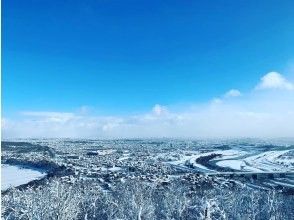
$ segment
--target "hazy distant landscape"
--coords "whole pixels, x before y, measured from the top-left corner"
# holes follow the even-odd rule
[[[294,141],[290,139],[268,140],[254,139],[214,140],[175,140],[171,139],[93,140],[71,139],[27,139],[2,141],[2,218],[8,219],[164,219],[290,219],[294,214],[293,208],[294,202]],[[26,183],[18,182],[18,178],[27,179]],[[14,176],[15,183],[11,180],[8,176]],[[9,173],[5,172],[7,168],[11,169]],[[10,188],[3,187],[8,185],[9,180]]]

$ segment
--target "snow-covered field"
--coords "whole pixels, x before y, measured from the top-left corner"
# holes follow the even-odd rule
[[[237,171],[259,172],[284,171],[282,172],[294,171],[294,163],[293,150],[274,150],[266,151],[261,153],[257,151],[254,154],[254,151],[250,150],[247,151],[243,149],[232,149],[230,150],[218,150],[202,153],[195,151],[187,151],[180,155],[180,159],[174,160],[168,163],[179,166],[192,165],[196,169],[206,172],[211,172],[212,170],[208,168],[205,164],[200,164],[196,162],[198,158],[216,155],[215,158],[212,158],[209,163],[214,164],[219,167],[230,168]]]
[[[46,174],[35,170],[23,168],[17,167],[19,166],[13,166],[4,164],[2,165],[1,166],[1,190],[5,190],[9,188],[10,187],[15,187],[29,182],[36,179],[39,179],[45,176]]]
[[[289,153],[291,151],[289,150],[282,150],[280,151],[269,151],[265,152],[252,156],[246,158],[245,161],[248,165],[254,168],[260,169],[264,171],[293,171],[293,167],[294,163],[293,162],[293,158],[288,158],[283,160],[285,154]]]
[[[285,156],[292,151],[288,150],[276,150],[274,151],[268,151],[252,155],[252,153],[245,154],[234,157],[230,159],[224,159],[224,157],[220,157],[222,159],[215,164],[221,167],[228,167],[237,170],[256,172],[269,172],[282,171],[284,172],[293,171],[293,166],[294,164],[293,157],[289,156]]]
[[[227,167],[231,168],[235,170],[241,170],[245,168],[243,168],[244,166],[244,162],[239,160],[222,160],[224,161],[220,161],[215,164],[221,167]]]

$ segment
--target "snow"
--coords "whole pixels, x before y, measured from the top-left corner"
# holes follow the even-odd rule
[[[222,160],[224,161],[220,161],[215,164],[222,167],[227,167],[237,170],[241,170],[244,166],[244,162],[239,160]]]
[[[278,151],[269,151],[261,153],[255,155],[251,155],[247,157],[237,158],[233,158],[231,159],[219,161],[215,164],[221,167],[228,167],[237,170],[250,171],[254,172],[273,171],[287,171],[292,169],[293,159],[294,158],[288,158],[291,156],[283,156],[285,155],[290,151],[288,150],[282,150]],[[227,157],[223,157],[220,159],[229,158]]]
[[[289,152],[289,150],[283,150],[279,151],[269,151],[265,152],[252,156],[246,158],[245,160],[246,164],[252,167],[258,168],[262,168],[262,170],[267,171],[287,171],[291,170],[291,166],[290,168],[285,166],[286,165],[281,164],[282,158],[279,158],[283,155]],[[284,164],[289,164],[293,161],[289,160],[288,159],[288,163],[287,162],[287,160],[283,160]]]
[[[211,153],[217,154],[221,154],[221,159],[223,160],[232,159],[234,158],[243,156],[247,154],[248,153],[244,151],[234,150],[224,150],[220,151],[215,151]],[[213,158],[215,159],[211,159],[214,160],[218,160],[218,158]]]
[[[128,154],[123,154],[123,157],[119,158],[118,161],[121,161],[126,160],[130,158],[129,154],[130,156],[129,152]]]
[[[19,166],[13,166],[4,164],[2,165],[1,166],[1,190],[5,190],[9,188],[10,187],[15,187],[29,182],[36,179],[39,179],[45,176],[46,174],[35,170],[23,168],[17,167]]]
[[[198,168],[203,171],[207,171],[208,172],[212,171],[212,170],[196,162],[196,158],[197,159],[204,156],[208,156],[214,154],[221,154],[221,156],[213,159],[214,160],[218,160],[221,158],[222,160],[226,160],[228,161],[228,159],[239,157],[246,154],[246,153],[242,151],[232,150],[221,150],[223,151],[216,150],[218,151],[214,151],[203,153],[201,153],[197,151],[186,151],[184,152],[186,155],[182,155],[181,159],[176,161],[168,162],[171,164],[176,165],[180,165],[184,166],[185,162],[187,161],[197,169]],[[233,161],[233,165],[231,166],[237,167],[240,162],[235,162],[238,160],[230,160]],[[224,162],[223,164],[226,165],[230,162]],[[216,163],[218,166],[220,162],[223,162],[221,161]],[[240,169],[240,164],[239,167],[238,169]],[[187,156],[188,153],[189,156]]]
[[[222,167],[226,167],[236,170],[248,171],[255,172],[259,172],[262,170],[252,167],[251,167],[247,165],[246,164],[243,160],[222,160],[224,161],[220,161],[216,163],[216,165]]]
[[[110,149],[104,149],[102,150],[97,150],[97,152],[99,156],[103,156],[107,155],[112,154],[115,152],[116,152],[116,150]]]
[[[108,170],[113,172],[121,170],[121,168],[119,167],[114,167],[116,166],[113,167],[108,169]]]
[[[218,154],[221,155],[210,160],[215,161],[216,165],[220,167],[226,167],[241,171],[257,172],[270,171],[292,171],[294,162],[293,152],[290,150],[280,150],[268,151],[260,153],[252,154],[252,152],[247,152],[243,150],[232,150],[219,150],[202,153],[198,151],[184,151],[182,155],[180,155],[180,159],[172,161],[167,163],[171,164],[175,166],[185,166],[185,164],[190,164],[196,169],[206,172],[210,172],[211,170],[201,164],[199,164],[195,161],[200,157],[207,156],[214,154]]]

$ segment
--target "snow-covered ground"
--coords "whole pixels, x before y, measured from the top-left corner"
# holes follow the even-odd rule
[[[228,167],[236,170],[240,170],[243,169],[244,165],[244,162],[239,160],[222,160],[224,161],[220,161],[215,164],[222,167]]]
[[[246,165],[246,163],[242,160],[223,160],[218,162],[217,161],[216,165],[222,167],[227,167],[236,170],[252,172],[260,172],[263,170],[250,166]]]
[[[121,156],[118,160],[121,161],[126,160],[130,158],[130,154],[128,153],[124,153],[122,158]]]
[[[178,160],[170,162],[168,163],[175,165],[180,165],[184,166],[185,164],[189,164],[193,166],[193,167],[203,171],[211,172],[212,170],[196,162],[197,159],[201,157],[209,156],[214,154],[221,155],[216,158],[211,160],[219,160],[221,159],[223,161],[217,162],[217,165],[225,167],[230,167],[234,169],[238,168],[239,170],[241,161],[235,160],[230,160],[228,159],[233,159],[239,157],[240,157],[246,154],[246,152],[234,150],[225,150],[221,151],[214,151],[203,153],[202,153],[195,151],[188,151],[184,152],[185,154]]]
[[[211,159],[211,162],[220,167],[229,168],[233,169],[237,171],[259,172],[270,171],[293,171],[294,163],[293,150],[272,150],[266,151],[261,153],[257,151],[255,155],[253,151],[246,151],[243,149],[231,149],[229,150],[219,150],[202,153],[195,151],[186,151],[181,155],[179,159],[168,162],[173,165],[184,166],[188,164],[193,166],[195,169],[199,169],[205,172],[211,172],[212,170],[207,168],[202,164],[197,163],[196,160],[201,157],[212,155],[219,155],[216,157]]]
[[[9,188],[10,187],[15,187],[29,182],[36,179],[39,179],[45,176],[46,174],[35,170],[23,168],[17,167],[19,166],[13,166],[4,164],[2,165],[1,166],[1,190],[5,190]]]
[[[291,162],[293,165],[293,158],[289,158],[285,159],[284,160],[283,155],[289,153],[289,150],[282,150],[280,151],[269,151],[265,152],[252,156],[246,158],[245,161],[247,165],[256,168],[258,168],[264,171],[289,171],[293,170],[293,167],[291,167]]]
[[[114,166],[114,167],[108,169],[108,170],[113,172],[121,170],[121,168],[119,167]]]
[[[184,155],[181,155],[179,160],[177,160],[169,162],[167,163],[174,165],[181,166],[185,166],[185,164],[189,164],[194,166],[195,170],[197,168],[203,171],[207,171],[208,172],[212,170],[210,170],[204,166],[200,164],[196,163],[196,159],[197,159],[203,155],[205,155],[195,151],[186,151],[185,153],[184,151]]]

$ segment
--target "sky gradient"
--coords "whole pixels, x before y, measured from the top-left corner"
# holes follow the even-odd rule
[[[180,1],[85,1],[63,0],[59,1],[45,0],[3,0],[2,5],[2,126],[4,136],[28,137],[32,136],[91,137],[179,137],[183,136],[192,137],[210,136],[211,127],[218,127],[211,136],[281,136],[291,136],[294,132],[290,127],[290,123],[294,118],[292,110],[294,73],[294,2],[285,0],[251,1],[188,1],[184,3]],[[245,112],[247,116],[242,116],[236,125],[229,123],[227,129],[223,127],[224,121],[218,121],[219,117],[232,122]],[[263,129],[276,119],[276,126],[267,131]],[[243,121],[252,121],[245,130],[241,129]],[[258,113],[263,115],[262,121],[258,118],[246,118]],[[275,132],[284,122],[287,128]],[[263,106],[271,105],[271,112]],[[214,117],[206,114],[212,110]]]

